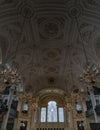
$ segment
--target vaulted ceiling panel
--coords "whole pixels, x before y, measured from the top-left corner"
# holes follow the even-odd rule
[[[100,40],[100,4],[99,0],[56,0],[1,0],[0,3],[0,46],[2,50],[3,56],[3,63],[10,63],[14,60],[16,61],[19,67],[19,70],[23,79],[25,90],[34,93],[41,89],[48,88],[57,88],[62,89],[69,92],[76,86],[81,86],[79,77],[86,63],[86,54],[89,61],[98,64],[96,65],[100,64],[99,48],[100,48],[99,44]],[[84,49],[83,47],[83,41],[84,42]],[[84,51],[85,47],[85,53]]]

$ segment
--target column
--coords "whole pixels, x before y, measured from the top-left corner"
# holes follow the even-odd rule
[[[59,122],[59,109],[57,105],[57,122]]]
[[[40,107],[39,107],[36,112],[37,112],[37,117],[36,121],[39,125],[40,121],[39,115],[40,113]]]
[[[14,121],[14,126],[13,130],[18,130],[18,118],[15,118]]]
[[[70,106],[68,109],[68,118],[69,130],[74,130],[73,125],[73,117],[72,108]]]
[[[97,123],[98,122],[97,115],[95,111],[95,107],[96,103],[95,105],[95,99],[94,94],[92,88],[92,87],[89,88],[90,96],[91,100],[93,109],[95,121]]]
[[[30,130],[30,121],[31,120],[27,121],[27,129],[25,130]]]
[[[21,103],[20,99],[17,106],[17,116],[14,121],[14,126],[13,130],[18,130],[18,116],[21,110],[22,101]]]
[[[32,110],[31,113],[32,114],[31,117],[31,130],[34,130],[34,112]]]
[[[8,119],[11,106],[13,97],[14,89],[11,88],[10,91],[9,96],[8,100],[9,99],[7,104],[8,106],[8,110],[5,115],[4,114],[3,121],[1,126],[1,130],[6,130]]]
[[[17,108],[17,111],[18,113],[21,112],[22,108],[22,102],[23,101],[19,100]]]
[[[86,102],[84,98],[82,102],[83,110],[85,113],[87,111]]]
[[[47,116],[48,118],[48,107],[46,105],[46,124],[48,121]]]
[[[65,126],[65,130],[68,130],[68,124],[69,126],[68,117],[68,111],[65,107],[63,110],[64,110],[64,120]]]
[[[70,125],[70,130],[73,130],[73,122],[72,111],[70,109],[69,116],[70,120],[69,118]]]

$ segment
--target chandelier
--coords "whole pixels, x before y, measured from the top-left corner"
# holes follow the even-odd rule
[[[81,40],[82,47],[84,55],[86,61],[86,65],[82,72],[82,74],[80,74],[80,80],[85,83],[86,83],[87,87],[87,97],[90,98],[92,105],[93,112],[95,120],[95,122],[98,122],[98,120],[95,110],[94,96],[94,92],[93,87],[95,83],[96,83],[99,78],[98,78],[100,73],[99,70],[99,68],[93,63],[92,63],[88,60],[88,56],[87,55],[85,46],[83,37],[82,36],[79,25],[77,17],[76,18],[77,26]]]
[[[19,73],[19,67],[17,62],[16,61],[16,57],[20,42],[21,42],[22,36],[24,29],[25,22],[26,18],[25,20],[26,17],[25,17],[22,24],[22,28],[20,38],[18,39],[16,47],[14,56],[13,57],[11,62],[9,64],[8,62],[4,64],[3,62],[2,64],[2,51],[0,47],[0,91],[6,90],[4,89],[8,86],[9,86],[13,88],[16,88],[16,86],[19,90],[22,86],[22,79],[20,74]]]
[[[78,30],[81,40],[81,42],[83,50],[84,55],[86,62],[86,66],[84,68],[82,72],[82,74],[80,74],[80,81],[84,82],[88,84],[95,84],[99,75],[100,74],[99,69],[94,63],[89,62],[88,57],[86,51],[85,45],[84,42],[85,42],[82,36],[82,34],[80,30],[79,23],[77,18],[76,16],[76,21]]]
[[[11,84],[19,85],[17,84],[21,83],[21,77],[18,72],[18,66],[16,62],[14,61],[13,60],[12,64],[9,64],[7,63],[3,65],[4,64],[1,64],[0,69],[0,75],[1,79],[0,77],[0,82],[6,85],[13,85]]]
[[[80,76],[80,80],[86,82],[84,83],[95,84],[100,73],[99,70],[95,65],[96,64],[90,64],[86,66],[83,71],[81,75]]]
[[[18,69],[15,62],[13,62],[12,65],[6,64],[3,65],[3,63],[0,67],[0,92],[4,91],[6,88],[6,87],[10,87],[10,88],[20,92],[23,91],[22,84],[23,84],[21,76],[18,71]]]

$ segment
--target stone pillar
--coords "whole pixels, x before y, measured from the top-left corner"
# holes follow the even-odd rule
[[[8,106],[8,110],[5,115],[4,114],[3,121],[1,126],[1,130],[6,130],[8,120],[9,116],[9,114],[12,102],[13,97],[14,89],[10,89],[9,98],[7,99],[9,99],[7,104]]]
[[[74,128],[73,123],[73,119],[72,110],[69,111],[69,116],[70,120],[69,121],[70,125],[69,126],[70,130],[74,130],[73,126]]]
[[[65,124],[69,125],[68,124],[68,112],[64,107],[64,120]]]
[[[25,130],[30,130],[30,121],[27,121],[27,129]]]
[[[35,130],[35,118],[34,120],[35,116],[35,111],[33,111],[35,110],[31,111],[32,116],[31,117],[31,130]]]
[[[57,105],[57,122],[59,122],[59,109]]]
[[[72,104],[70,102],[68,108],[67,106],[68,112],[68,122],[69,126],[68,124],[68,130],[74,130],[73,117],[73,113]]]
[[[68,130],[68,124],[69,126],[68,121],[68,111],[65,107],[63,110],[64,114],[64,118],[65,130]]]
[[[83,110],[85,113],[87,110],[86,102],[84,98],[82,102]]]
[[[15,117],[14,124],[13,130],[18,130],[18,119],[16,118]]]
[[[34,130],[34,112],[32,110],[31,113],[32,114],[31,117],[31,130]]]
[[[19,100],[17,108],[17,111],[18,113],[21,112],[22,108],[22,103],[20,99]]]
[[[40,122],[41,118],[40,120],[41,114],[41,110],[39,106],[37,113],[37,120],[39,124]]]
[[[97,124],[98,120],[97,115],[95,111],[95,108],[96,104],[94,95],[93,88],[90,86],[88,86],[88,90],[90,94],[90,97],[93,109],[95,121]]]
[[[37,110],[34,110],[34,123],[37,123]]]
[[[17,116],[14,121],[14,125],[13,130],[18,130],[18,116],[21,111],[21,107],[22,103],[20,99],[18,102],[17,109]]]
[[[46,123],[47,121],[47,113],[48,115],[47,109],[47,105],[46,108]]]
[[[94,100],[94,94],[92,93],[90,93],[91,100],[94,113],[95,122],[97,123],[98,122],[97,115],[95,111],[95,107]]]

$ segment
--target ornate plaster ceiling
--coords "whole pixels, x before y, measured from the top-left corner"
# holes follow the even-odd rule
[[[77,26],[76,17],[78,18],[80,30],[84,41],[87,56],[90,62],[95,63],[98,65],[100,64],[100,43],[99,45],[100,39],[100,0],[0,0],[0,46],[2,50],[3,56],[3,63],[8,63],[12,61],[14,56],[16,55],[16,62],[18,63],[20,72],[22,76],[24,83],[25,90],[35,93],[42,89],[49,88],[55,88],[62,89],[65,91],[70,92],[75,86],[80,87],[80,83],[79,76],[82,71],[84,66],[86,62],[81,41],[78,30]]]

